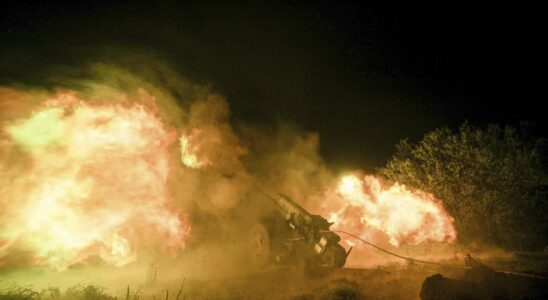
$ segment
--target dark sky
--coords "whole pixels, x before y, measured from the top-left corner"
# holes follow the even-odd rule
[[[280,121],[292,122],[305,129],[320,132],[322,156],[335,168],[372,168],[382,166],[394,151],[394,145],[402,138],[419,139],[424,133],[444,125],[454,128],[466,120],[476,125],[491,123],[512,124],[526,120],[536,124],[539,132],[543,134],[546,127],[542,105],[546,96],[540,85],[545,78],[540,71],[546,48],[542,45],[546,35],[541,23],[540,8],[533,7],[460,5],[438,7],[430,5],[381,6],[349,1],[317,1],[307,4],[297,1],[285,1],[267,5],[250,3],[237,5],[214,1],[171,3],[104,2],[64,1],[67,3],[10,1],[2,5],[0,23],[0,85],[14,82],[41,83],[49,76],[53,66],[61,64],[76,65],[95,55],[100,56],[100,46],[112,46],[145,48],[158,53],[182,74],[198,82],[208,84],[228,98],[237,120],[268,124]],[[87,49],[85,56],[77,49]]]

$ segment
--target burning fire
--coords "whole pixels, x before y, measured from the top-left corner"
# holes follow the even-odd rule
[[[348,175],[341,179],[336,190],[339,200],[333,202],[329,208],[328,214],[330,219],[338,229],[355,233],[366,239],[379,242],[383,239],[395,246],[406,244],[416,245],[428,241],[452,242],[456,240],[456,233],[451,216],[445,211],[440,201],[436,200],[432,195],[419,191],[410,191],[404,186],[397,183],[387,187],[377,178],[373,176],[367,176],[360,178],[355,175]]]
[[[0,225],[0,259],[14,248],[30,251],[36,262],[61,270],[94,256],[99,256],[105,261],[118,266],[124,265],[136,259],[136,246],[144,242],[141,237],[170,249],[183,248],[190,226],[168,207],[166,182],[169,169],[169,155],[168,148],[175,140],[175,132],[167,128],[155,113],[154,108],[136,103],[128,105],[97,103],[82,100],[74,93],[63,93],[45,101],[27,118],[13,121],[3,127],[2,146],[12,155],[0,161],[3,180],[11,184],[2,188],[2,208],[0,215],[3,221]],[[153,236],[162,236],[157,242]]]
[[[181,158],[181,162],[187,167],[194,169],[198,169],[211,164],[213,163],[206,157],[204,157],[204,154],[200,155],[203,151],[199,151],[203,148],[201,144],[203,139],[201,134],[201,130],[194,128],[190,135],[182,135],[179,140],[180,144]]]

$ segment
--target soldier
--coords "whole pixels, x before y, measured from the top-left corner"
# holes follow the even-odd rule
[[[465,267],[467,267],[471,268],[476,267],[483,266],[483,264],[477,260],[473,258],[470,254],[466,254],[466,256],[464,260]]]
[[[155,264],[153,263],[151,263],[147,271],[147,275],[145,285],[149,287],[153,287],[155,285],[157,277],[157,268]]]

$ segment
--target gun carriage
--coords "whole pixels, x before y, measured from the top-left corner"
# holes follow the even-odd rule
[[[340,238],[337,234],[329,229],[332,224],[321,216],[311,214],[284,194],[280,194],[275,197],[267,196],[274,206],[276,211],[262,218],[262,222],[252,226],[248,239],[249,256],[253,266],[260,268],[270,264],[285,264],[302,265],[306,267],[325,267],[342,268],[350,251],[346,252],[344,248],[339,244]]]

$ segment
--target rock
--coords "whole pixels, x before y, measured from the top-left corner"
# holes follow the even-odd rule
[[[421,289],[420,296],[422,300],[450,300],[457,299],[461,300],[486,299],[487,294],[485,294],[481,287],[477,283],[460,280],[451,279],[443,277],[440,273],[426,278]]]
[[[548,299],[548,280],[543,278],[536,277],[517,274],[509,274],[495,271],[488,267],[482,266],[469,269],[461,279],[454,279],[446,278],[439,274],[428,277],[424,282],[420,293],[421,299],[425,300],[442,299]]]

